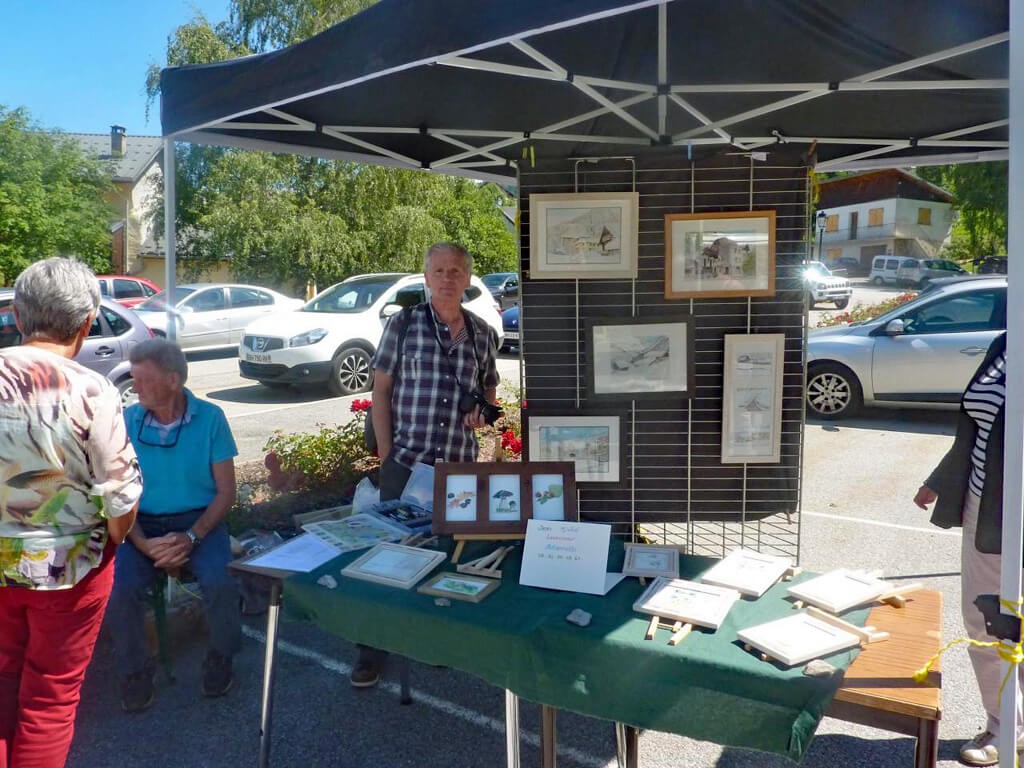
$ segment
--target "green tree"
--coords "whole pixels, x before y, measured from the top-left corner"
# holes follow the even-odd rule
[[[28,265],[40,259],[56,255],[74,255],[97,271],[110,271],[111,227],[114,216],[103,196],[111,191],[109,171],[103,164],[86,156],[74,141],[60,134],[42,130],[23,109],[8,110],[0,104],[0,279],[7,285]]]
[[[952,244],[947,253],[954,258],[965,259],[987,255],[1007,253],[1008,177],[1008,163],[1003,161],[927,167],[916,169],[921,177],[946,189],[954,195],[959,216],[954,226]]]

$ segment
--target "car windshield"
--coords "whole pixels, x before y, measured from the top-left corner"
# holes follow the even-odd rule
[[[481,278],[485,286],[489,289],[500,287],[508,277],[508,275],[503,273],[492,273]]]
[[[164,311],[167,307],[165,300],[166,291],[160,291],[144,301],[136,307],[136,311]],[[192,288],[186,288],[178,286],[174,290],[172,306],[176,306],[183,300],[196,291]]]
[[[337,284],[327,289],[308,302],[300,311],[319,313],[353,313],[363,311],[374,304],[379,298],[393,287],[398,278],[394,277],[362,280]]]

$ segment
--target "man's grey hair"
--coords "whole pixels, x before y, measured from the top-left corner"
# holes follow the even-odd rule
[[[26,337],[41,335],[63,342],[71,340],[100,305],[99,283],[94,273],[84,263],[64,257],[53,257],[35,263],[26,268],[15,281],[13,303],[21,329]]]
[[[460,257],[467,272],[472,275],[474,260],[464,246],[452,242],[443,241],[432,244],[427,250],[424,257],[424,271],[429,272],[432,258],[435,253],[448,252]]]
[[[150,362],[165,373],[175,373],[179,375],[182,386],[187,381],[188,367],[184,353],[177,344],[162,337],[155,337],[146,340],[132,347],[129,354],[130,363],[135,364]]]

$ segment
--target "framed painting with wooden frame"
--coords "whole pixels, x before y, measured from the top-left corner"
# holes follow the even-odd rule
[[[637,255],[639,194],[634,192],[610,192],[604,193],[550,194],[530,194],[530,261],[529,278],[534,279],[635,279],[637,275]]]
[[[434,577],[417,588],[418,592],[431,595],[476,603],[481,601],[489,594],[500,586],[501,581],[480,576],[458,573],[444,572]]]
[[[584,319],[587,348],[587,400],[593,402],[631,400],[652,400],[663,401],[672,396],[690,398],[694,389],[694,369],[693,362],[694,334],[692,317],[687,313],[669,311],[659,311],[658,318],[595,316]]]
[[[785,333],[771,334],[732,334],[724,336],[724,368],[721,463],[778,463],[781,459],[782,404],[783,386],[783,365]]]
[[[522,411],[522,432],[524,439],[523,455],[527,461],[572,461],[575,465],[575,481],[577,487],[593,487],[608,488],[624,485],[627,479],[627,467],[624,434],[628,410],[578,409],[569,414],[564,411],[531,407]]]
[[[532,518],[571,521],[578,520],[574,467],[573,462],[480,462],[458,463],[441,462],[435,465],[435,488],[432,523],[432,533],[485,539],[522,538],[525,534],[528,520]]]
[[[775,211],[764,211],[666,214],[665,219],[665,299],[771,296],[775,295]]]
[[[644,578],[655,578],[660,576],[674,579],[679,577],[679,550],[676,546],[668,545],[647,544],[627,542],[625,546],[625,555],[622,571],[623,575]]]

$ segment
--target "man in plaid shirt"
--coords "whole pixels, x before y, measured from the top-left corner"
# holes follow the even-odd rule
[[[395,314],[386,326],[372,364],[374,369],[372,420],[382,464],[379,472],[380,500],[399,499],[416,461],[433,465],[436,461],[465,462],[476,461],[478,450],[475,429],[486,425],[479,404],[464,412],[459,406],[464,395],[476,392],[493,404],[499,377],[496,367],[497,335],[485,321],[462,308],[462,297],[470,285],[473,259],[461,245],[443,242],[432,245],[425,254],[425,278],[430,300],[414,308],[408,316]],[[371,687],[377,683],[384,652],[363,646],[350,678],[354,687]],[[403,348],[399,350],[400,324],[407,321]]]

